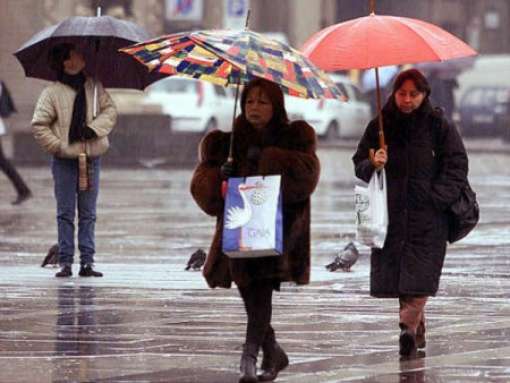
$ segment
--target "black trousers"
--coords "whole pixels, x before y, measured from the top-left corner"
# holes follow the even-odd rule
[[[239,291],[244,303],[247,316],[246,343],[255,344],[261,346],[266,336],[273,333],[271,326],[272,304],[272,297],[274,285],[273,281],[269,279],[263,279],[261,280],[256,280],[249,285],[244,287],[238,287]]]
[[[29,189],[23,180],[10,161],[5,157],[2,146],[1,137],[0,138],[0,168],[10,180],[19,195],[22,195],[28,193]]]

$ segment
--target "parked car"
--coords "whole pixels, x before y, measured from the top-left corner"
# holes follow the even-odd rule
[[[340,75],[329,75],[343,93],[348,97],[348,102],[332,99],[304,99],[296,97],[287,96],[285,101],[290,120],[302,119],[306,120],[315,130],[318,136],[327,140],[342,138],[360,138],[364,131],[371,117],[370,105],[365,99],[362,93],[356,84],[346,76]]]
[[[144,102],[160,104],[163,114],[171,115],[172,119],[172,131],[199,132],[206,132],[214,129],[231,130],[234,105],[234,100],[231,92],[224,87],[203,81],[179,77],[169,77],[156,82],[147,88],[147,95]]]
[[[161,105],[146,101],[146,94],[144,91],[131,89],[117,88],[109,88],[108,91],[112,98],[117,108],[118,113],[121,115],[128,114],[162,114]]]
[[[463,135],[468,136],[506,136],[510,127],[510,86],[471,86],[464,94],[460,102],[458,109],[460,129]]]

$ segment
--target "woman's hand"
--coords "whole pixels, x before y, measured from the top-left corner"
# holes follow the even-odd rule
[[[377,150],[371,159],[371,161],[376,170],[381,170],[385,165],[387,161],[387,151],[382,148]]]

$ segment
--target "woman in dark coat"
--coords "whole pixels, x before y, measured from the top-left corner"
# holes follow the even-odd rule
[[[370,122],[353,157],[356,176],[368,182],[375,171],[384,167],[387,175],[387,187],[389,222],[387,237],[383,249],[372,249],[371,261],[370,292],[373,297],[388,298],[398,297],[400,304],[400,354],[406,356],[425,346],[425,335],[424,308],[428,297],[436,294],[447,247],[448,224],[446,210],[458,197],[468,172],[468,159],[462,140],[454,126],[450,125],[440,110],[432,108],[429,99],[431,90],[425,77],[418,70],[410,69],[399,74],[394,82],[393,91],[382,111],[384,131],[387,148],[379,148],[371,160],[368,150],[378,148],[378,131],[377,118]]]
[[[237,286],[244,303],[248,319],[245,342],[241,362],[241,382],[271,381],[275,379],[279,371],[288,365],[288,357],[276,341],[274,331],[271,326],[272,292],[278,290],[281,282],[292,281],[298,284],[308,284],[310,276],[310,196],[318,183],[320,166],[316,153],[316,137],[313,129],[304,121],[289,122],[285,108],[283,94],[278,85],[262,79],[254,79],[245,87],[241,96],[241,115],[237,118],[234,129],[233,162],[227,162],[231,134],[218,131],[210,132],[200,144],[200,162],[194,172],[191,184],[191,192],[196,202],[204,212],[216,218],[216,228],[203,273],[209,286],[230,288],[233,280]],[[246,259],[229,259],[222,251],[222,235],[224,204],[222,192],[222,183],[227,177],[281,174],[283,205],[283,256]],[[260,346],[263,350],[262,373],[257,379],[256,370],[256,359]]]

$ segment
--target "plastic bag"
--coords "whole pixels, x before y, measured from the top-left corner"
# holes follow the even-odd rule
[[[388,223],[387,191],[385,170],[383,168],[380,172],[376,171],[373,174],[367,187],[356,185],[355,190],[356,233],[356,240],[363,244],[372,248],[382,248],[386,238]]]

